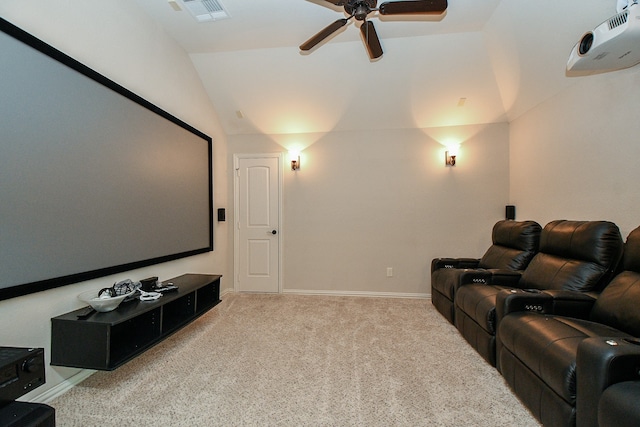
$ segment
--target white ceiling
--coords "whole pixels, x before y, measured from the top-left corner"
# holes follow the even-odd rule
[[[166,0],[133,0],[189,53],[227,134],[257,133],[278,134],[316,132],[338,130],[421,128],[509,121],[575,82],[575,78],[566,77],[564,71],[569,52],[580,36],[615,13],[615,0],[449,0],[449,8],[443,16],[395,19],[371,15],[385,52],[381,59],[370,62],[353,19],[344,29],[309,53],[302,53],[298,46],[330,23],[344,16],[342,9],[322,0],[219,0],[231,15],[230,19],[199,23],[185,10],[175,12]],[[459,106],[461,97],[467,100]]]

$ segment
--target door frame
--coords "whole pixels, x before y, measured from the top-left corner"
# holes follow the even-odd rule
[[[255,154],[235,153],[233,157],[234,206],[233,230],[234,240],[234,268],[233,289],[235,293],[239,288],[238,279],[239,281],[239,248],[240,248],[238,227],[239,225],[238,219],[239,211],[239,159],[256,159],[277,158],[278,162],[278,177],[277,181],[278,189],[278,199],[277,203],[278,215],[278,236],[279,240],[278,249],[278,294],[283,293],[283,285],[282,268],[283,262],[282,258],[283,250],[283,223],[282,219],[283,205],[283,153],[259,153]]]

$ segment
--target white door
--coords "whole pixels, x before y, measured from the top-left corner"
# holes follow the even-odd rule
[[[281,156],[277,154],[247,157],[236,155],[236,177],[235,192],[236,204],[235,254],[236,276],[236,290],[248,292],[265,292],[276,293],[280,291],[280,220]]]

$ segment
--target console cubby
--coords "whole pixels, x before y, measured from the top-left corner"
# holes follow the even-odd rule
[[[111,326],[111,339],[109,343],[109,357],[107,363],[117,366],[130,358],[130,355],[135,354],[147,348],[152,344],[160,339],[161,335],[160,324],[161,326],[160,317],[161,308],[157,308],[125,321]]]
[[[51,365],[101,370],[113,370],[125,363],[189,323],[219,303],[220,275],[185,274],[162,283],[176,285],[179,290],[165,294],[156,301],[141,301],[137,299],[123,303],[114,311],[103,313],[95,313],[85,319],[77,318],[83,309],[76,310],[51,319]]]
[[[196,313],[200,314],[206,311],[214,306],[219,302],[220,286],[220,281],[216,281],[208,284],[196,290]]]
[[[163,318],[162,327],[163,333],[169,333],[178,328],[192,319],[195,311],[195,292],[193,292],[164,305],[163,310]]]

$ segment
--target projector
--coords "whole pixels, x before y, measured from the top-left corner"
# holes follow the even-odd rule
[[[591,71],[598,72],[611,71],[630,67],[640,63],[640,8],[636,0],[632,0],[615,15],[592,30],[583,35],[579,42],[572,49],[567,65],[567,74],[572,75],[586,74]]]

